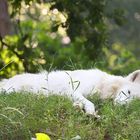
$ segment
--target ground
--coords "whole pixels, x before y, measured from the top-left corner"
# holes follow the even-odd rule
[[[95,103],[97,109],[98,109],[101,119],[98,120],[90,116],[86,116],[85,113],[78,108],[73,107],[71,101],[65,97],[55,96],[46,97],[43,95],[34,95],[31,93],[14,93],[7,95],[3,93],[0,96],[0,140],[29,140],[33,137],[35,137],[35,133],[39,132],[43,132],[48,134],[51,138],[51,140],[70,140],[74,137],[78,135],[81,137],[81,140],[140,140],[140,100],[135,100],[131,103],[123,106],[118,105],[114,105],[112,100],[108,99],[109,100],[100,100],[98,96],[94,97],[89,97],[90,100]]]

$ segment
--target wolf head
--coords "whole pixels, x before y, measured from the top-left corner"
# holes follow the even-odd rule
[[[131,73],[127,76],[126,75],[125,80],[126,82],[119,88],[118,88],[116,96],[114,101],[116,102],[114,103],[124,104],[131,101],[132,99],[136,98],[140,98],[140,70],[136,70],[138,71],[135,71]]]

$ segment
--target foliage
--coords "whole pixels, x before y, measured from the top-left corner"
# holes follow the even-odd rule
[[[134,100],[131,104],[123,106],[114,106],[111,100],[107,100],[103,101],[96,97],[89,97],[95,104],[102,118],[99,120],[95,120],[94,118],[86,116],[82,111],[73,107],[71,102],[65,97],[52,96],[46,97],[42,95],[38,96],[39,95],[34,95],[30,93],[14,93],[9,95],[1,94],[0,99],[0,139],[3,140],[27,140],[31,137],[35,137],[35,133],[39,132],[43,132],[48,134],[53,140],[63,139],[65,140],[69,139],[69,140],[79,134],[81,138],[85,140],[89,140],[110,139],[119,140],[123,139],[140,140],[140,130],[139,123],[140,115],[139,108],[140,104],[139,100]]]
[[[107,42],[108,38],[106,19],[111,18],[120,23],[119,21],[123,21],[123,14],[122,10],[113,9],[112,16],[109,17],[106,12],[105,9],[108,3],[104,0],[97,0],[91,1],[77,0],[76,2],[70,1],[55,0],[49,1],[45,1],[43,4],[39,1],[26,0],[26,1],[9,0],[10,8],[10,12],[13,28],[13,35],[8,36],[2,39],[1,38],[1,43],[0,48],[2,52],[0,55],[1,60],[0,63],[1,68],[5,67],[8,63],[12,61],[14,63],[11,63],[5,68],[0,73],[4,77],[10,77],[10,76],[23,71],[30,72],[37,72],[40,68],[44,68],[48,70],[53,67],[54,68],[62,69],[89,68],[94,67],[98,63],[100,67],[100,62],[104,60],[105,55],[104,54],[103,48],[108,46]]]
[[[122,25],[124,26],[116,26],[112,20],[109,20],[110,26],[109,31],[111,35],[111,38],[110,36],[109,40],[114,43],[117,42],[121,42],[124,46],[127,49],[131,51],[135,54],[138,59],[140,58],[139,55],[139,50],[140,52],[139,45],[140,41],[139,38],[140,34],[139,30],[140,18],[140,7],[138,6],[140,3],[140,1],[139,0],[135,0],[131,1],[131,0],[124,1],[116,0],[112,0],[114,1],[109,1],[107,7],[108,10],[107,11],[108,14],[112,13],[114,6],[117,9],[124,9],[124,12],[123,10],[125,17],[125,24]],[[118,16],[121,17],[123,16]],[[124,23],[124,20],[123,21]]]
[[[123,44],[119,43],[116,43],[112,45],[112,49],[111,50],[105,49],[104,50],[104,51],[106,55],[106,63],[103,65],[106,67],[108,67],[109,71],[112,71],[110,72],[116,74],[120,75],[124,75],[124,76],[138,69],[139,69],[140,63],[138,60],[137,62],[137,57],[130,51],[125,48]]]
[[[96,0],[92,1],[88,0],[87,1],[81,0],[77,0],[76,2],[72,1],[63,1],[59,0],[50,8],[56,8],[60,10],[61,12],[65,11],[66,12],[68,17],[66,22],[65,25],[67,29],[67,32],[71,39],[74,40],[77,38],[82,38],[82,43],[81,48],[79,51],[80,53],[80,50],[84,49],[84,54],[87,54],[88,58],[94,60],[99,56],[100,56],[102,48],[106,45],[106,37],[107,39],[106,32],[106,26],[104,22],[105,15],[104,11],[106,3],[106,1],[104,0]]]
[[[106,44],[106,26],[104,22],[105,14],[104,10],[106,5],[106,0],[96,0],[92,1],[88,0],[87,1],[81,0],[74,1],[56,0],[52,0],[48,2],[51,3],[50,10],[57,9],[64,14],[67,18],[68,19],[64,22],[56,22],[53,26],[52,30],[55,31],[57,31],[58,27],[62,26],[62,27],[66,28],[67,33],[73,41],[74,40],[77,38],[82,38],[83,42],[82,43],[84,48],[85,52],[90,59],[96,59],[100,53],[101,52],[101,48],[105,46]],[[20,9],[22,6],[22,1],[13,0],[9,2],[12,4],[12,15],[15,15],[17,11],[20,11]],[[25,3],[25,4],[30,5],[32,1],[33,0],[26,0]],[[35,1],[38,2],[40,1]]]

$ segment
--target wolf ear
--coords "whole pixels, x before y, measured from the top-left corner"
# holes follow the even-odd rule
[[[140,83],[140,70],[137,70],[129,74],[126,78],[128,80],[132,82]]]

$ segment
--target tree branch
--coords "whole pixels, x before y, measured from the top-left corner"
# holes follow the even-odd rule
[[[13,47],[3,41],[2,37],[0,35],[0,41],[2,45],[2,47],[3,49],[3,46],[7,46],[15,55],[20,59],[23,59],[22,55],[18,54],[19,53],[14,50],[15,49],[10,49],[11,48]]]

